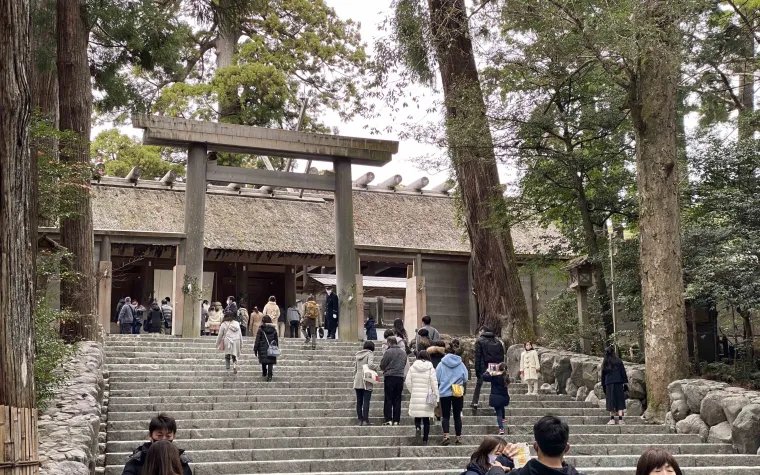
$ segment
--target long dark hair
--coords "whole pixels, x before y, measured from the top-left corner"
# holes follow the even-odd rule
[[[640,457],[637,464],[636,475],[649,475],[652,471],[665,466],[669,464],[677,475],[682,475],[682,472],[675,458],[668,452],[664,450],[656,448],[651,448],[644,451]]]
[[[498,371],[503,373],[502,374],[502,375],[504,386],[508,386],[510,383],[510,379],[507,367],[508,366],[504,363],[500,363],[498,367]]]
[[[476,465],[485,473],[489,471],[491,467],[489,460],[489,455],[498,447],[505,445],[505,442],[500,438],[492,436],[486,436],[484,439],[476,450],[471,456],[470,462]]]
[[[621,362],[620,358],[616,354],[614,347],[610,345],[606,350],[605,356],[603,362],[603,369],[609,371],[614,370]]]
[[[406,341],[408,341],[407,333],[403,325],[403,320],[399,318],[398,318],[394,320],[393,327],[394,334],[399,337],[400,337]]]
[[[172,442],[163,440],[152,443],[147,453],[141,475],[182,475],[183,471],[179,451]]]

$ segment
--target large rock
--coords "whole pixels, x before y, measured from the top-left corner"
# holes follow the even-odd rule
[[[730,422],[724,421],[710,428],[708,438],[708,442],[715,443],[723,443],[727,444],[732,442],[732,428]]]
[[[569,379],[566,384],[565,389],[565,393],[572,398],[576,398],[579,389],[573,382],[573,381]]]
[[[595,359],[589,359],[583,362],[583,385],[590,390],[594,388],[595,384],[600,381],[600,367],[601,363]]]
[[[583,377],[583,367],[586,359],[582,357],[573,357],[570,359],[571,367],[571,372],[570,379],[574,385],[578,388],[585,385]]]
[[[673,419],[677,422],[685,419],[690,413],[688,405],[686,400],[674,400],[671,404],[671,411]]]
[[[722,406],[722,401],[730,394],[723,391],[711,391],[702,399],[699,412],[703,420],[710,426],[715,426],[723,422],[727,421],[727,419]]]
[[[572,371],[570,357],[559,355],[554,359],[553,370],[558,389],[558,390],[564,392]]]
[[[744,407],[750,404],[750,400],[743,396],[734,395],[725,398],[721,401],[721,405],[725,415],[728,422],[732,424]]]
[[[552,394],[556,394],[556,390],[552,387],[552,385],[544,383],[539,389],[539,393],[542,394],[548,395]]]
[[[516,344],[510,346],[507,351],[507,355],[506,360],[510,377],[514,381],[518,381],[520,374],[520,357],[524,350],[524,346],[521,344]]]
[[[540,356],[540,372],[543,377],[544,382],[548,384],[552,384],[555,382],[555,378],[553,366],[556,354],[548,352]]]
[[[594,392],[590,392],[587,396],[585,400],[585,402],[589,402],[595,405],[598,405],[599,401],[599,399]]]
[[[629,382],[629,397],[633,399],[645,400],[647,396],[646,393],[646,382],[645,373],[642,371],[637,369],[635,370],[627,371]]]
[[[732,427],[733,445],[735,450],[740,453],[747,454],[756,454],[760,445],[760,404],[751,404],[744,407],[731,425]]]
[[[705,422],[701,418],[698,414],[693,414],[676,423],[677,432],[683,434],[699,434],[703,442],[706,442],[709,436],[709,428]]]
[[[639,417],[643,415],[643,407],[641,403],[638,399],[627,399],[626,402],[626,415],[630,417]]]
[[[701,408],[701,402],[710,390],[709,386],[700,380],[693,380],[681,385],[681,386],[691,413],[699,413]]]
[[[599,400],[604,400],[605,398],[605,394],[603,389],[601,385],[601,383],[597,383],[594,387],[593,391]]]
[[[589,389],[585,386],[581,386],[577,391],[576,397],[576,401],[585,401],[589,393]]]
[[[672,412],[668,412],[665,417],[665,424],[668,428],[671,434],[676,432],[676,422],[673,418]]]

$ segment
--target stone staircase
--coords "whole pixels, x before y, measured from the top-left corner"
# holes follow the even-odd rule
[[[147,439],[147,422],[159,412],[167,413],[178,421],[177,444],[188,451],[195,475],[290,474],[460,474],[483,436],[498,432],[492,410],[487,407],[489,385],[484,385],[478,412],[465,408],[463,446],[440,446],[441,426],[432,426],[430,446],[423,446],[416,440],[412,419],[407,415],[408,394],[404,394],[401,426],[382,427],[382,384],[378,385],[373,396],[370,416],[373,426],[357,427],[351,369],[358,343],[320,342],[316,351],[306,348],[301,340],[284,340],[273,382],[265,383],[251,349],[253,340],[246,337],[239,375],[225,372],[223,356],[214,347],[213,338],[186,340],[164,336],[112,336],[108,337],[106,348],[110,377],[105,464],[105,475],[119,475],[131,451]],[[512,384],[506,440],[510,442],[532,442],[532,424],[540,417],[551,413],[567,421],[571,429],[569,462],[588,475],[633,475],[639,455],[646,447],[657,446],[675,453],[685,475],[760,475],[760,455],[734,455],[731,445],[702,443],[698,435],[671,435],[665,426],[643,425],[639,419],[628,419],[625,426],[606,426],[609,416],[593,405],[557,395],[527,396],[523,384]],[[381,355],[378,343],[377,361]]]

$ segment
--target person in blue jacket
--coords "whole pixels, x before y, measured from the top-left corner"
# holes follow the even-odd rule
[[[372,341],[377,340],[377,334],[375,321],[374,316],[370,314],[364,326],[366,330],[366,341]]]
[[[439,385],[439,391],[442,414],[442,422],[443,438],[442,445],[446,446],[450,444],[449,430],[451,413],[453,409],[456,437],[455,444],[461,444],[462,426],[462,421],[461,417],[464,401],[463,394],[454,397],[453,384],[464,386],[468,379],[468,372],[460,357],[454,354],[454,348],[447,346],[445,355],[436,369],[436,375]]]
[[[506,365],[505,363],[501,363],[498,367],[497,371],[488,370],[482,376],[483,380],[491,383],[491,390],[489,398],[489,405],[494,408],[497,420],[497,424],[499,428],[499,435],[504,435],[505,411],[510,402],[510,397],[508,387],[510,380]]]

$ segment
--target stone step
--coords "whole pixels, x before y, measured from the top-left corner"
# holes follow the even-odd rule
[[[340,379],[334,378],[326,379],[309,378],[305,382],[303,378],[288,378],[275,372],[273,381],[264,383],[260,375],[258,377],[259,381],[247,380],[230,380],[218,382],[171,382],[150,381],[142,382],[125,382],[111,381],[110,386],[112,391],[118,390],[141,391],[156,389],[201,389],[205,390],[220,389],[226,389],[230,391],[236,391],[260,388],[264,386],[275,389],[292,388],[307,389],[310,395],[314,389],[335,389],[337,385],[337,390],[353,391],[353,379]],[[383,389],[383,382],[375,385],[375,390]],[[517,389],[514,394],[526,394]]]
[[[253,428],[247,425],[229,428],[218,428],[203,421],[202,428],[194,428],[190,424],[194,421],[178,421],[178,437],[185,439],[208,439],[231,438],[237,439],[250,438],[290,437],[294,438],[307,437],[326,437],[330,436],[339,438],[373,436],[409,436],[412,432],[412,421],[407,419],[406,423],[402,418],[402,425],[390,427],[377,424],[367,427],[360,427],[355,425],[339,426],[326,425],[310,426],[272,426],[264,430],[260,427]],[[571,434],[579,435],[590,434],[621,435],[668,434],[668,428],[660,425],[624,425],[624,426],[600,424],[595,425],[591,424],[584,425],[570,424]],[[108,441],[142,440],[146,437],[148,420],[116,422],[113,428],[109,422]],[[465,418],[463,422],[463,435],[482,436],[496,433],[496,421],[483,425],[473,425]],[[533,419],[529,424],[517,425],[509,425],[505,427],[508,435],[518,435],[528,438],[533,436]],[[440,426],[435,430],[440,431]]]
[[[193,411],[192,404],[189,410],[172,411],[162,410],[175,419],[183,420],[254,419],[263,418],[270,419],[277,418],[282,420],[283,412],[287,413],[289,419],[306,419],[315,417],[315,410],[330,417],[326,419],[351,419],[356,417],[355,407],[325,406],[319,409],[294,409],[286,411],[271,409],[265,404],[257,404],[256,409],[238,410],[231,408],[225,408],[216,410],[200,407]],[[509,419],[520,418],[531,418],[536,420],[546,415],[554,415],[568,421],[590,420],[609,420],[609,416],[600,415],[599,409],[528,409],[507,407],[505,416]],[[138,411],[122,412],[109,408],[109,422],[133,420],[149,420],[158,411],[154,410],[142,412]],[[370,416],[379,417],[383,414],[383,403],[370,404]],[[479,410],[476,414],[465,416],[477,420],[481,418],[494,418],[494,414]],[[642,422],[637,418],[631,418],[630,423],[634,424]],[[320,421],[325,418],[319,417]]]
[[[129,390],[115,390],[111,389],[110,394],[111,399],[122,397],[164,397],[168,398],[179,397],[197,398],[212,397],[221,397],[228,396],[233,397],[246,396],[295,397],[299,400],[303,400],[303,396],[297,395],[287,389],[274,387],[270,383],[254,388],[236,388],[233,394],[229,389],[161,389],[143,387],[141,391]],[[329,400],[336,398],[340,400],[355,400],[355,392],[349,387],[339,389],[333,388],[309,389],[309,398],[323,397]],[[573,402],[574,400],[565,395],[545,395],[535,396],[523,394],[511,395],[511,401],[540,401],[548,403],[556,401]],[[487,402],[489,389],[484,385],[480,400]],[[408,392],[402,396],[408,400]],[[466,396],[466,401],[469,402],[470,398]]]
[[[478,445],[465,445],[444,447],[440,445],[430,445],[422,447],[418,441],[400,447],[372,445],[319,448],[298,447],[298,457],[306,459],[349,459],[358,454],[365,458],[426,457],[458,457],[467,458],[477,449]],[[722,444],[699,444],[643,445],[573,445],[572,450],[573,455],[639,455],[648,448],[657,447],[675,454],[705,455],[710,454],[732,454],[728,445]],[[208,448],[190,449],[183,445],[189,458],[193,460],[202,460],[206,463],[232,461],[265,461],[288,460],[293,458],[293,448],[258,448],[236,447],[232,449],[218,449]],[[117,465],[126,461],[132,450],[122,452],[110,452],[106,458],[106,465]],[[440,436],[430,442],[440,443]]]
[[[147,365],[139,365],[141,369],[131,368],[127,371],[111,371],[110,376],[111,383],[136,382],[172,382],[197,381],[199,374],[203,375],[203,381],[243,381],[262,382],[262,367],[239,366],[237,375],[221,366],[214,367],[210,370],[200,366],[193,366],[194,370],[183,371],[179,370],[158,371]],[[354,376],[352,368],[344,368],[334,367],[330,369],[324,368],[305,371],[302,366],[294,365],[290,366],[277,364],[274,368],[274,377],[279,379],[286,378],[291,380],[308,381],[320,379],[335,381],[347,381],[353,384]],[[510,391],[521,392],[527,391],[527,385],[522,383],[514,383],[509,385]],[[484,383],[483,387],[490,388],[490,383]],[[381,378],[379,384],[383,384],[382,372],[380,372]],[[467,384],[474,384],[476,380],[471,380]]]
[[[169,402],[156,402],[144,397],[141,403],[126,399],[137,399],[135,398],[116,398],[109,402],[109,410],[115,412],[165,412],[235,410],[239,411],[267,409],[271,411],[283,411],[300,410],[309,411],[310,416],[315,409],[325,409],[325,401],[306,401],[296,398],[290,402],[284,402],[277,398],[262,397],[255,401],[236,401],[229,399],[223,399],[219,402],[206,402],[196,401],[180,402],[175,399]],[[577,402],[556,402],[552,403],[532,402],[517,402],[510,403],[508,410],[518,410],[525,409],[555,413],[559,410],[590,410],[596,408],[592,415],[598,415],[599,408],[591,403]],[[466,406],[464,410],[465,414],[478,415],[476,414],[486,415],[492,410],[486,406],[476,411]],[[339,403],[342,409],[350,408],[355,399],[346,399],[339,401],[330,401],[334,403]],[[378,400],[373,400],[380,408],[383,403],[382,394],[378,394]],[[402,410],[407,409],[409,405],[408,398],[402,402]],[[241,396],[244,398],[256,399],[256,397]]]
[[[361,475],[460,475],[465,467],[454,469],[432,470],[373,471],[363,471]],[[588,468],[583,470],[586,475],[633,475],[637,472],[635,467],[623,467],[621,468]],[[720,467],[720,475],[758,475],[760,467]],[[715,468],[711,467],[688,467],[682,469],[683,475],[715,475]],[[321,472],[293,473],[290,475],[325,475],[352,475],[358,472],[350,471],[352,472]],[[121,471],[115,471],[116,475],[120,475]]]
[[[334,436],[320,437],[281,437],[190,439],[176,438],[175,442],[184,449],[198,451],[209,450],[310,448],[343,447],[358,445],[365,447],[387,447],[404,448],[417,443],[419,439],[408,428],[405,435],[397,436],[380,435],[372,436],[338,437]],[[687,447],[695,452],[700,451],[699,447],[706,447],[710,450],[725,450],[727,454],[732,452],[732,447],[727,444],[703,444],[699,435],[675,434],[572,434],[569,441],[574,452],[581,447],[602,447],[608,451],[614,451],[617,443],[623,446],[652,446]],[[129,453],[145,442],[141,439],[125,441],[110,441],[107,445],[107,451]],[[476,446],[482,441],[483,435],[464,435],[462,440],[465,445]],[[526,441],[526,437],[521,435],[501,436],[507,443],[520,443]],[[431,429],[431,434],[438,436],[441,427]],[[675,448],[673,453],[679,453]],[[145,436],[145,431],[140,435]]]
[[[219,462],[200,462],[192,465],[194,475],[209,475],[218,474],[223,475],[261,473],[284,473],[325,471],[329,472],[343,470],[349,466],[355,474],[370,470],[392,471],[397,470],[424,470],[430,468],[431,460],[424,456],[425,447],[417,447],[414,455],[407,457],[381,458],[359,457],[340,459],[308,459],[297,456],[287,460],[237,461]],[[594,455],[590,456],[568,455],[565,460],[582,472],[594,467],[609,468],[635,467],[640,455]],[[701,455],[686,454],[677,456],[680,467],[714,467],[717,459],[714,455]],[[725,465],[743,467],[760,467],[760,455],[721,455],[720,459]],[[454,456],[439,456],[434,458],[435,465],[441,469],[451,469],[464,468],[470,457]],[[106,467],[106,475],[119,475],[121,467],[114,465]]]

